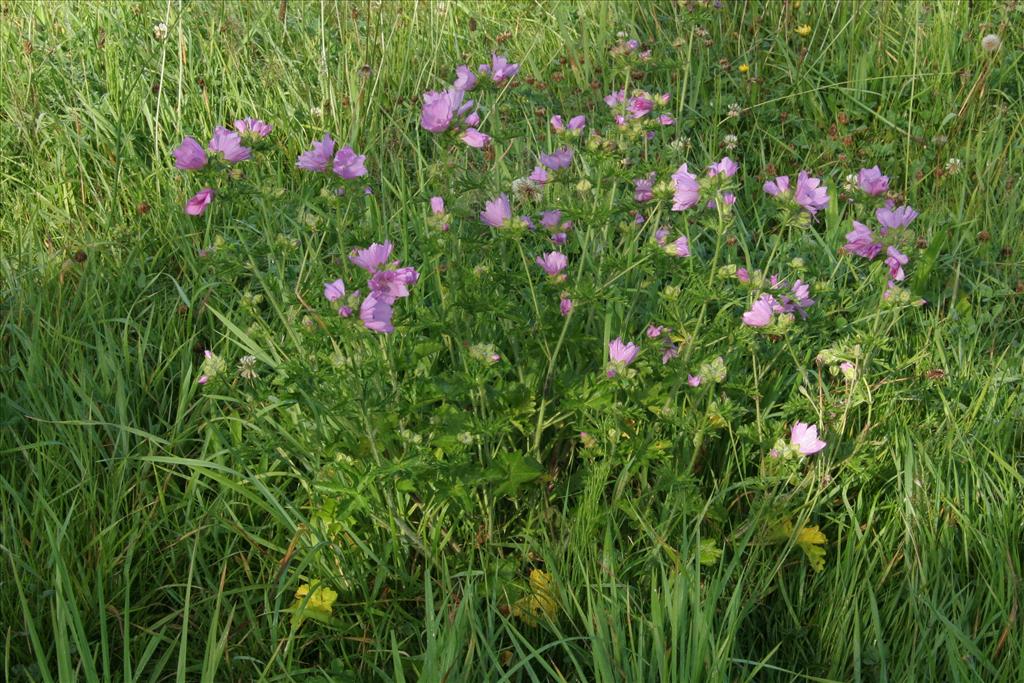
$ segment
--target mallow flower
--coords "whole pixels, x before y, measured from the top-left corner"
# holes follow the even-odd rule
[[[862,168],[857,175],[857,183],[860,189],[867,195],[873,196],[885,194],[888,190],[889,186],[889,178],[881,173],[879,166],[877,165],[871,168]]]
[[[665,251],[668,255],[676,257],[686,257],[690,256],[690,252],[687,236],[681,236],[674,241],[667,244],[664,248]]]
[[[252,149],[241,144],[241,136],[236,132],[231,131],[223,127],[217,126],[208,147],[210,152],[221,154],[227,163],[236,163],[250,158]]]
[[[890,276],[894,281],[901,281],[905,279],[905,274],[902,267],[908,263],[909,257],[903,254],[893,246],[887,247],[887,257],[884,261],[889,268]]]
[[[633,181],[635,187],[634,200],[641,203],[649,201],[654,198],[653,190],[653,186],[656,179],[656,174],[652,172],[645,178],[638,178]]]
[[[564,281],[565,277],[562,273],[568,265],[567,257],[563,254],[557,251],[553,251],[537,257],[535,261],[540,268],[549,276]]]
[[[330,302],[334,302],[346,295],[345,285],[341,278],[329,283],[325,283],[324,288],[324,297]]]
[[[212,202],[215,193],[212,188],[207,187],[202,189],[187,201],[185,208],[186,213],[193,216],[198,216],[204,213],[208,205]]]
[[[798,422],[791,428],[790,445],[795,451],[801,455],[810,455],[818,452],[825,448],[827,443],[818,438],[817,425]]]
[[[477,85],[477,78],[470,68],[465,65],[460,65],[456,67],[456,73],[457,77],[453,84],[453,88],[466,92],[471,90]]]
[[[234,128],[237,133],[243,136],[251,136],[251,138],[266,138],[273,131],[273,126],[264,121],[250,117],[244,119],[234,120]]]
[[[851,221],[854,229],[846,234],[847,243],[843,247],[848,252],[869,259],[874,259],[880,252],[882,248],[882,244],[876,241],[873,231],[867,226],[855,220]]]
[[[793,199],[796,203],[813,215],[827,206],[829,199],[827,188],[821,185],[821,180],[810,176],[806,171],[801,171],[798,177]]]
[[[904,206],[894,207],[890,201],[886,206],[880,207],[876,210],[876,218],[882,226],[881,234],[884,236],[892,229],[905,228],[920,214],[910,206]]]
[[[335,142],[331,137],[329,133],[325,133],[324,137],[318,141],[314,140],[312,143],[312,148],[300,154],[296,163],[296,167],[307,171],[318,172],[325,172],[332,166],[335,156]]]
[[[507,59],[503,56],[492,53],[492,61],[489,69],[483,64],[480,70],[483,74],[489,72],[494,83],[501,83],[506,80],[511,78],[519,71],[519,64],[510,64]]]
[[[466,130],[460,138],[463,142],[469,146],[477,149],[481,149],[487,146],[491,140],[490,136],[480,132],[476,129],[471,127]]]
[[[623,343],[621,337],[618,337],[609,343],[609,352],[610,364],[606,371],[607,377],[614,377],[626,367],[634,361],[639,352],[639,348],[633,342]]]
[[[700,198],[700,189],[695,175],[689,172],[686,163],[683,163],[671,177],[674,185],[674,191],[672,211],[682,211],[693,206],[699,202]]]
[[[206,166],[208,159],[204,149],[195,138],[186,135],[179,146],[172,151],[175,161],[175,167],[181,170],[198,170]]]
[[[771,321],[776,303],[775,298],[768,294],[763,294],[753,305],[749,311],[745,312],[742,316],[743,323],[752,327],[766,327]]]
[[[719,161],[708,166],[708,177],[714,177],[718,175],[723,175],[727,178],[734,176],[737,172],[739,167],[737,163],[730,158],[726,156]]]
[[[492,227],[499,228],[505,226],[512,217],[511,207],[507,195],[503,193],[500,196],[485,203],[485,210],[480,213],[480,218],[483,223]]]
[[[379,333],[390,333],[394,331],[392,323],[393,310],[392,302],[372,291],[363,301],[360,307],[360,317],[366,328]]]
[[[338,150],[333,160],[333,170],[335,174],[346,180],[352,179],[366,175],[367,171],[365,164],[366,155],[357,155],[350,146],[346,146]]]
[[[359,267],[365,270],[372,275],[383,265],[388,262],[394,247],[390,241],[386,241],[382,244],[374,243],[364,249],[354,249],[349,258],[350,262]]]
[[[563,169],[571,165],[573,154],[572,148],[568,147],[563,147],[550,154],[540,154],[540,162],[549,169],[553,171]]]

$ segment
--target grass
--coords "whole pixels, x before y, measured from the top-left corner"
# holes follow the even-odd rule
[[[799,681],[1024,680],[1021,615],[1024,535],[1024,268],[1022,7],[1018,2],[726,3],[725,9],[665,2],[402,3],[26,2],[0,3],[0,622],[4,680]],[[849,412],[837,411],[812,362],[818,347],[789,346],[800,381],[773,372],[782,349],[751,376],[760,403],[707,449],[675,441],[681,465],[658,469],[660,429],[643,405],[620,416],[640,420],[630,442],[612,440],[606,459],[546,447],[581,429],[564,415],[590,416],[599,434],[625,428],[615,413],[467,385],[476,427],[498,431],[521,419],[523,433],[486,452],[485,484],[458,489],[430,458],[395,445],[399,418],[436,410],[431,391],[460,391],[457,355],[463,340],[529,345],[517,312],[481,290],[461,314],[444,313],[454,291],[433,267],[421,268],[419,319],[449,331],[430,346],[413,334],[349,351],[357,359],[388,352],[410,380],[401,397],[372,366],[332,368],[303,323],[323,281],[350,247],[389,235],[413,255],[429,253],[423,206],[437,188],[467,188],[450,202],[467,217],[521,170],[520,161],[548,143],[547,116],[580,111],[622,84],[608,52],[622,30],[683,65],[650,70],[645,85],[668,92],[695,161],[720,156],[722,135],[735,134],[748,185],[739,202],[750,204],[772,169],[812,168],[836,191],[847,169],[879,164],[923,218],[912,288],[930,304],[901,319],[851,307],[833,312],[833,328],[871,353],[870,373]],[[192,219],[180,211],[190,187],[169,160],[181,137],[253,113],[275,124],[264,185],[242,217]],[[455,64],[481,62],[495,48],[549,87],[507,91],[482,127],[496,136],[497,155],[468,169],[446,167],[418,122],[420,93],[445,85]],[[828,454],[809,467],[809,489],[755,488],[742,435],[765,437],[795,402],[817,406],[820,421],[834,422]],[[288,162],[326,129],[367,155],[375,194],[363,215],[323,208]],[[627,271],[640,252],[626,246],[618,261],[587,262],[597,282],[618,278],[628,294],[590,293],[608,303],[565,340],[544,376],[592,372],[586,358],[623,324],[644,322],[643,278]],[[760,230],[767,219],[756,207],[743,217],[758,255],[805,248],[843,297],[869,296],[834,251],[848,227],[831,208],[821,230],[781,240]],[[196,385],[204,347],[254,354],[272,385],[259,397]],[[786,505],[828,535],[825,569],[814,573],[793,542],[767,544],[760,530]],[[558,617],[534,625],[509,613],[534,567],[544,567],[558,586]],[[332,585],[339,595],[327,622],[291,620],[295,589],[313,577]],[[496,492],[516,471],[501,468],[498,452],[520,442],[535,455],[546,485]],[[393,393],[401,410],[370,402],[361,414],[336,411],[338,392]],[[725,553],[704,567],[693,551],[710,531]],[[979,38],[992,31],[1004,41],[995,57],[982,52]],[[609,227],[583,234],[589,249],[611,241]],[[202,258],[198,250],[223,242],[225,257]],[[701,524],[741,511],[742,523]],[[170,28],[166,42],[152,36],[161,20]]]

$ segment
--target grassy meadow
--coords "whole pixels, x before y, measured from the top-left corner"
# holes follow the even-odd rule
[[[1024,681],[1024,2],[660,1],[88,1],[0,0],[0,678],[9,681]],[[419,278],[393,301],[393,332],[371,332],[353,290],[378,287],[348,256],[386,238]],[[188,135],[205,145],[215,128],[251,115],[274,125],[249,158],[221,173],[179,171],[172,153]],[[423,93],[449,88],[459,64],[476,71],[482,150],[422,126]],[[920,214],[900,234],[903,269],[844,250],[852,220],[871,224],[883,198]],[[296,168],[296,157],[327,132],[365,157],[367,173],[349,181]],[[809,284],[814,306],[782,302],[762,326],[745,317],[778,275]],[[762,185],[805,169],[828,187],[828,203],[815,213]],[[670,94],[654,108],[616,123],[605,98],[616,91]],[[554,208],[571,222],[564,247],[517,221]],[[544,184],[524,182],[540,155],[568,147],[573,161]],[[884,195],[865,196],[850,175],[877,165],[890,178]],[[503,192],[511,196],[514,216],[492,229],[478,215]],[[680,211],[678,166],[699,176],[700,203]],[[815,424],[825,447],[801,450],[789,442],[794,424]],[[343,277],[354,315],[339,316],[323,285]],[[520,69],[496,84],[479,67],[497,52]],[[534,259],[555,248],[568,255],[568,269],[548,277]],[[209,177],[217,195],[198,217],[182,210]],[[556,131],[550,118],[586,115],[582,135]],[[639,356],[618,361],[609,343],[634,340]],[[652,198],[638,199],[634,180],[656,173]],[[705,168],[728,155],[740,171],[705,175]],[[689,254],[666,255],[661,225]]]

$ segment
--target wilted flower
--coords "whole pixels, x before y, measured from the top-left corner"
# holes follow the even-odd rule
[[[828,444],[818,438],[818,431],[816,425],[798,422],[792,427],[790,442],[791,446],[801,455],[810,455],[820,451]]]
[[[554,278],[564,279],[564,275],[561,274],[568,264],[567,257],[561,253],[556,251],[547,253],[542,256],[538,256],[535,261],[548,275]]]
[[[165,40],[168,34],[168,27],[165,22],[161,22],[154,25],[153,29],[153,33],[156,40],[161,41]]]
[[[325,133],[324,137],[320,141],[313,140],[311,149],[300,154],[295,165],[300,169],[315,172],[326,172],[331,166],[334,160],[335,154],[335,142],[331,137],[329,133]]]
[[[207,207],[212,202],[215,193],[212,188],[207,187],[202,189],[197,193],[186,203],[185,210],[186,213],[193,216],[198,216],[203,214]]]
[[[508,223],[512,217],[511,207],[507,195],[503,193],[498,197],[485,203],[485,210],[479,214],[481,221],[490,226],[497,228],[502,227]]]
[[[255,366],[257,361],[256,357],[252,355],[246,355],[241,357],[238,363],[238,370],[239,374],[243,379],[250,380],[254,380],[258,378],[258,374],[255,370]]]
[[[626,367],[631,364],[639,353],[639,348],[633,343],[624,344],[620,336],[609,343],[609,349],[610,365],[606,371],[607,377],[614,377]]]
[[[738,118],[741,114],[742,109],[739,104],[735,103],[731,103],[728,107],[727,116],[730,118]]]
[[[674,193],[672,211],[682,211],[693,206],[699,202],[700,198],[700,189],[695,175],[689,172],[686,163],[683,163],[675,173],[671,176],[674,184]]]
[[[541,188],[541,183],[533,179],[531,173],[531,177],[521,178],[514,179],[511,185],[511,190],[514,195],[522,201],[527,202],[534,202],[539,201],[542,195]],[[538,169],[543,170],[540,166]],[[544,175],[546,179],[546,171]]]
[[[664,347],[661,359],[663,366],[679,355],[679,346],[669,343]]]
[[[867,194],[872,196],[884,194],[888,191],[889,185],[889,178],[881,173],[879,166],[877,165],[871,168],[862,168],[857,175],[857,183],[861,190]]]
[[[665,246],[667,242],[667,238],[670,232],[667,227],[659,227],[654,234],[654,239],[656,243],[660,246]]]
[[[947,160],[947,161],[944,167],[946,174],[951,175],[955,175],[960,172],[963,166],[962,160],[958,158],[952,157]]]

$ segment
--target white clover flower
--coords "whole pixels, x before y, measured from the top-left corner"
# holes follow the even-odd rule
[[[731,151],[735,149],[738,144],[738,139],[736,135],[730,134],[724,136],[722,141],[723,147],[727,150]]]
[[[740,105],[736,103],[729,104],[727,116],[731,118],[738,118],[741,113],[741,109]]]
[[[153,28],[153,33],[156,40],[161,41],[166,40],[168,33],[168,27],[165,23],[161,22],[156,24]]]
[[[962,160],[958,158],[952,157],[948,159],[945,165],[945,172],[950,175],[954,175],[958,173],[962,170],[963,164]]]
[[[310,115],[315,118],[321,118],[323,115],[323,111],[321,107],[317,106],[310,107]]]
[[[255,366],[257,359],[252,355],[246,355],[241,357],[238,364],[238,370],[239,374],[243,379],[252,380],[258,378],[258,374],[255,370]]]

